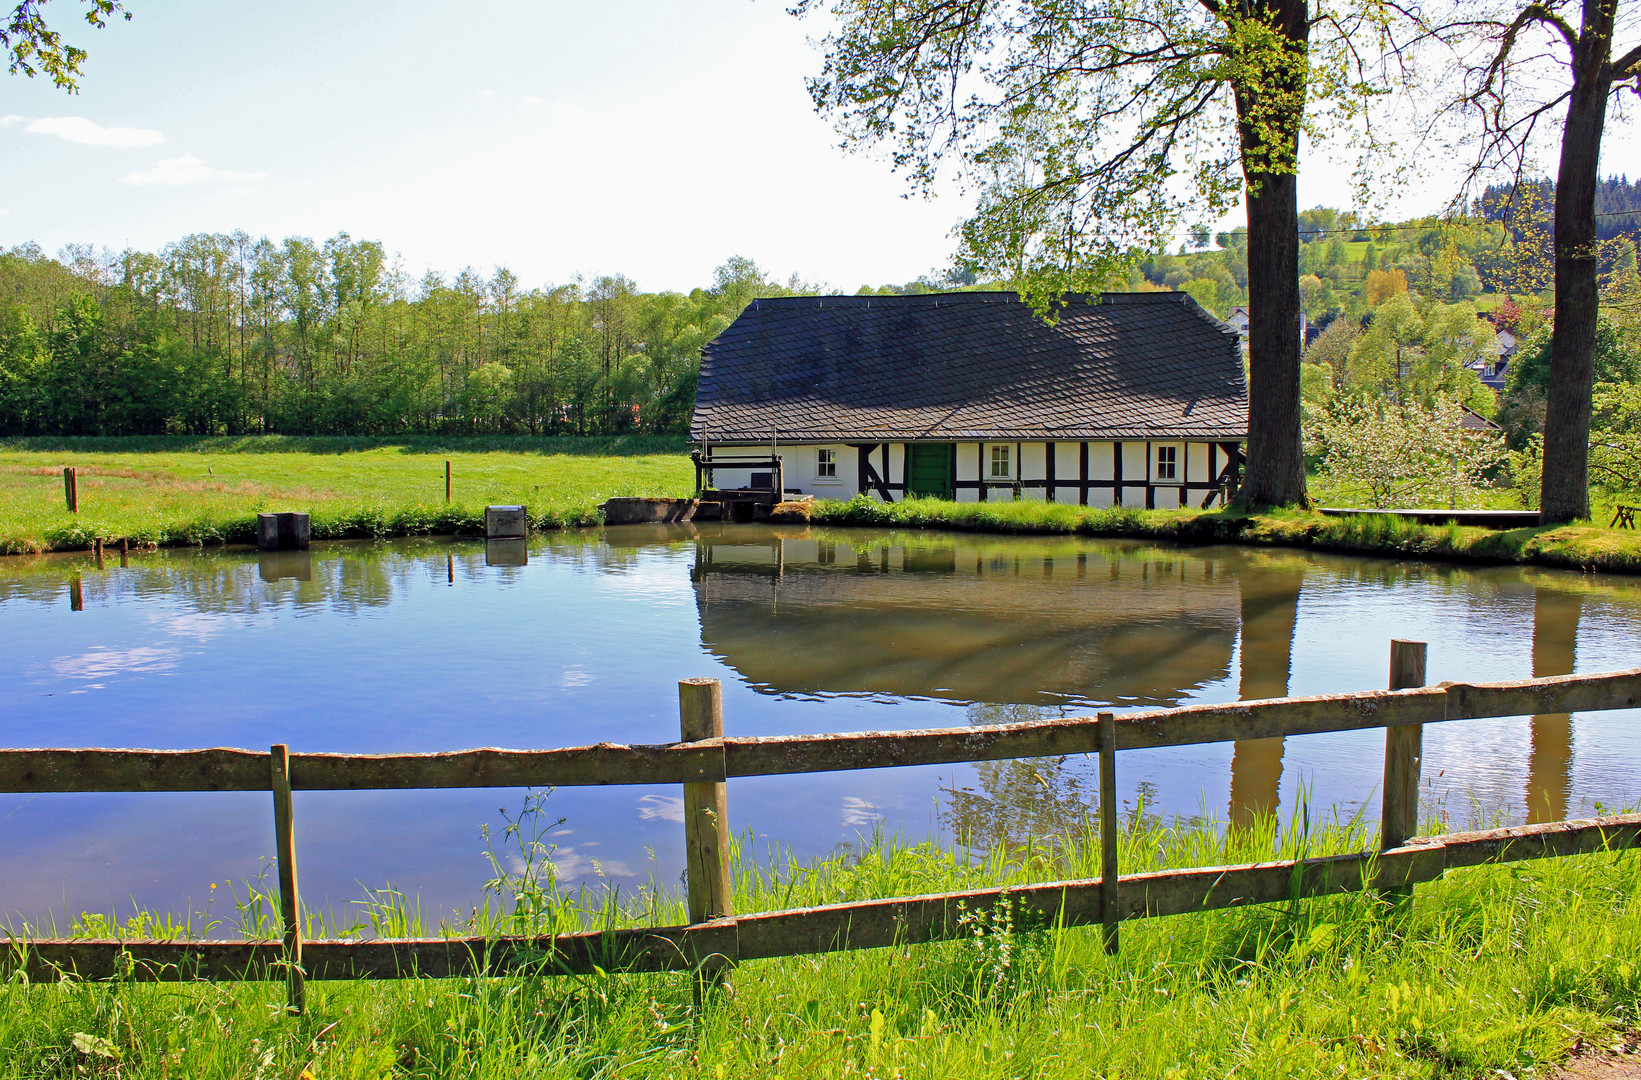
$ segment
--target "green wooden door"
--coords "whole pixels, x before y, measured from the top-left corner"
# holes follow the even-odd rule
[[[954,497],[955,462],[956,444],[913,443],[907,445],[907,480],[908,494],[949,499]]]

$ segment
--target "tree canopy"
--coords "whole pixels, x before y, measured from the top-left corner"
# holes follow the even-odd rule
[[[50,0],[20,0],[0,27],[0,51],[6,54],[9,73],[33,77],[43,73],[59,87],[71,93],[76,92],[86,54],[84,50],[63,40],[61,34],[47,23],[43,9]],[[124,10],[123,0],[83,0],[85,22],[94,28],[103,29],[109,20],[118,17],[129,21],[131,14]]]

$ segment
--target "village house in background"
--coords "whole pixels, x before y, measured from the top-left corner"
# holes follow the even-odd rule
[[[1051,325],[1011,292],[897,296],[789,297],[756,300],[704,350],[691,438],[701,442],[702,487],[772,491],[778,455],[782,494],[845,498],[861,494],[890,502],[917,494],[967,502],[1026,499],[1163,509],[1222,505],[1243,459],[1248,403],[1238,335],[1181,292],[1070,294]],[[770,465],[735,468],[716,463],[761,455]]]

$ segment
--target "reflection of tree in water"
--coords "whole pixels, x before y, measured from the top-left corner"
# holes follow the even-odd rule
[[[1571,784],[1573,733],[1570,714],[1540,714],[1532,717],[1527,787],[1527,822],[1538,823],[1562,820],[1567,815]],[[1577,630],[1582,612],[1582,596],[1578,593],[1535,587],[1532,650],[1532,674],[1535,678],[1573,673],[1575,667]]]
[[[1079,832],[1098,808],[1097,758],[1060,756],[1056,757],[980,762],[974,766],[974,786],[946,788],[940,819],[959,843],[976,852],[988,851],[1001,844],[1011,851],[1024,845],[1028,839],[1050,840]],[[968,705],[967,716],[972,725],[991,725],[1055,719],[1065,710],[1031,705],[998,705],[975,703]]]

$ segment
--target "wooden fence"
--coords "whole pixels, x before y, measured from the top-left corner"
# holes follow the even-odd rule
[[[1398,896],[1457,867],[1641,847],[1641,814],[1415,838],[1423,724],[1493,717],[1641,707],[1641,669],[1509,682],[1424,686],[1424,644],[1392,642],[1390,689],[962,728],[770,737],[724,737],[720,683],[706,678],[680,682],[681,742],[646,746],[611,744],[544,750],[476,749],[450,753],[357,755],[238,750],[0,749],[0,792],[272,791],[283,931],[282,940],[133,941],[102,939],[15,939],[0,957],[0,975],[21,972],[31,979],[287,979],[292,1009],[302,1009],[305,979],[432,977],[504,973],[526,965],[541,973],[692,970],[717,979],[734,962],[950,939],[968,932],[962,917],[1007,905],[1017,925],[1102,925],[1107,949],[1116,950],[1121,921],[1372,889]],[[573,932],[554,936],[302,941],[300,932],[293,791],[644,784],[684,785],[688,926]],[[729,778],[1081,754],[1099,754],[1102,877],[736,915],[731,897],[726,782]],[[1116,751],[1370,729],[1387,729],[1379,850],[1317,858],[1130,874],[1117,874]]]

